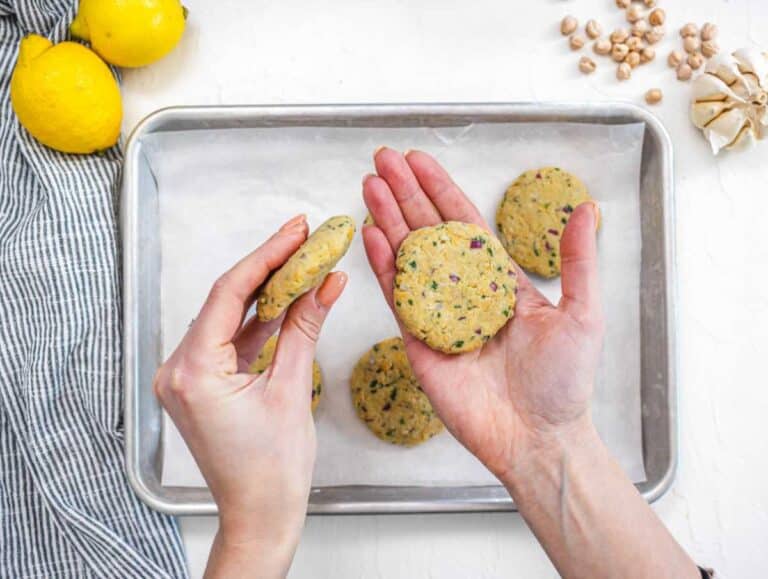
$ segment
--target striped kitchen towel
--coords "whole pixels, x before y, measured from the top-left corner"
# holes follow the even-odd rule
[[[0,577],[187,577],[183,550],[175,520],[149,509],[134,496],[126,481],[123,452],[120,295],[115,193],[122,157],[116,149],[101,156],[75,156],[60,154],[38,144],[20,127],[10,105],[9,84],[20,38],[33,31],[59,41],[66,37],[67,27],[74,15],[77,0],[0,0]]]

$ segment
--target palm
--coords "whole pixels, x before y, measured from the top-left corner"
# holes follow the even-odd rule
[[[572,420],[586,411],[600,345],[599,316],[586,316],[564,304],[556,308],[534,288],[523,272],[519,271],[520,286],[515,316],[494,338],[478,350],[458,355],[447,355],[433,350],[403,330],[407,353],[415,373],[438,413],[455,436],[498,475],[508,465],[518,439],[532,429],[554,427]],[[380,176],[366,178],[364,188],[365,199],[377,225],[366,229],[364,235],[369,259],[390,305],[394,270],[394,257],[400,243],[411,230],[446,220],[468,221],[487,227],[477,211],[434,160],[422,153],[410,153],[407,160],[393,150],[385,149],[376,154],[376,165]]]

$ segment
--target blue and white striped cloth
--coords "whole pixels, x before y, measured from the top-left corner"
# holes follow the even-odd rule
[[[38,144],[20,127],[10,105],[9,84],[20,38],[31,31],[63,41],[76,8],[76,0],[0,0],[0,577],[187,577],[186,564],[176,522],[144,506],[127,486],[123,458],[120,295],[115,195],[122,155],[115,149],[102,156],[73,156],[56,153]]]

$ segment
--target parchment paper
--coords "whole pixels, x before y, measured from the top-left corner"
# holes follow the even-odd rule
[[[452,128],[268,128],[161,133],[145,137],[146,152],[159,187],[161,219],[163,355],[170,354],[197,313],[213,281],[233,263],[260,243],[282,223],[295,214],[305,212],[313,228],[332,215],[348,213],[361,225],[366,212],[361,197],[361,177],[372,170],[371,152],[382,143],[400,150],[419,148],[436,156],[479,207],[490,224],[506,186],[523,170],[550,165],[560,166],[581,177],[600,204],[603,217],[599,240],[600,268],[607,332],[593,405],[596,426],[633,481],[645,480],[641,444],[639,285],[641,246],[639,202],[639,175],[644,125],[611,126],[579,124],[479,124]],[[398,332],[366,261],[359,234],[338,268],[350,273],[350,284],[324,327],[317,355],[324,375],[324,396],[317,412],[318,454],[314,482],[315,486],[348,484],[415,485],[494,484],[496,480],[447,432],[412,450],[394,446],[376,439],[356,417],[350,400],[348,379],[356,360],[374,343]],[[166,415],[162,484],[178,486],[205,486],[204,480],[180,435]],[[553,302],[560,298],[559,280],[535,282]]]

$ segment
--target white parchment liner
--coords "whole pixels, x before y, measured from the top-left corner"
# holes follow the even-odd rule
[[[521,171],[552,164],[579,175],[600,204],[603,217],[599,238],[600,270],[607,330],[592,410],[598,430],[634,482],[645,480],[641,442],[639,294],[641,253],[639,178],[644,125],[639,124],[616,126],[581,124],[517,123],[441,128],[271,128],[161,133],[145,137],[145,149],[159,187],[161,220],[163,355],[170,355],[195,315],[215,278],[293,215],[305,212],[313,228],[332,214],[352,214],[360,227],[366,212],[361,199],[361,177],[372,170],[371,153],[382,143],[401,150],[417,147],[436,156],[474,201],[490,224],[506,187]],[[317,357],[324,373],[324,397],[316,414],[318,453],[314,482],[316,486],[349,484],[422,485],[490,484],[496,481],[448,432],[410,450],[377,440],[356,417],[349,396],[348,378],[358,357],[375,342],[396,334],[396,326],[370,271],[358,233],[348,254],[337,267],[350,273],[350,284],[324,327]],[[205,486],[199,470],[172,422],[165,416],[163,485]],[[559,299],[559,281],[534,280],[551,300]]]

